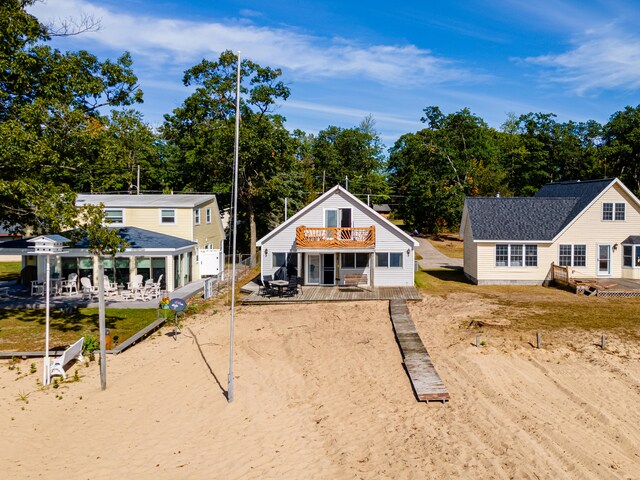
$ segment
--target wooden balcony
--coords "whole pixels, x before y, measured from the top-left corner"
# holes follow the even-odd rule
[[[296,227],[296,246],[301,249],[310,248],[373,248],[375,245],[375,226],[356,228],[314,228],[302,226]]]

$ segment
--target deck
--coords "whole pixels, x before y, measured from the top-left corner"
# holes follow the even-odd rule
[[[437,373],[428,353],[419,335],[408,310],[406,302],[402,300],[391,300],[390,305],[390,312],[395,334],[403,356],[405,366],[410,378],[415,394],[420,401],[440,401],[444,403],[450,399],[447,389]]]
[[[258,295],[257,288],[245,297],[238,300],[239,303],[246,304],[269,304],[292,303],[306,303],[329,302],[352,301],[391,300],[420,300],[421,296],[415,287],[351,287],[337,286],[333,287],[329,286],[302,286],[302,293],[292,297],[281,297],[275,296],[267,297]]]
[[[631,279],[621,278],[608,278],[586,279],[581,279],[573,278],[572,281],[576,289],[576,293],[582,293],[589,295],[608,297],[635,297],[640,296],[640,281]]]

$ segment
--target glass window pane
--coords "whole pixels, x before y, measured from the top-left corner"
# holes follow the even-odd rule
[[[376,253],[376,266],[379,267],[388,267],[388,253],[384,252],[385,253]]]
[[[573,266],[578,267],[582,267],[586,266],[586,245],[573,245]]]
[[[344,268],[354,268],[355,266],[355,255],[352,253],[345,253],[341,254],[341,267]]]
[[[402,267],[402,253],[391,253],[389,254],[390,258],[390,267]]]
[[[151,264],[154,269],[157,268],[165,268],[165,260],[167,260],[163,257],[153,257],[155,258],[151,258]]]
[[[110,210],[105,210],[105,219],[106,223],[123,223],[123,210],[119,209],[108,209]]]
[[[571,262],[572,246],[570,245],[559,245],[559,259],[558,264],[561,266],[571,266]]]
[[[272,267],[286,267],[286,253],[280,252],[274,252],[272,255]]]
[[[326,210],[325,213],[325,227],[329,228],[330,227],[337,227],[337,210]]]
[[[623,203],[616,203],[615,206],[615,220],[620,221],[624,221],[625,219],[625,204]]]
[[[626,267],[632,267],[633,265],[633,247],[630,245],[627,245],[623,246],[623,265]]]
[[[136,259],[136,267],[139,268],[146,268],[146,269],[150,268],[150,258],[146,257],[139,257],[137,258]]]
[[[613,203],[603,203],[602,215],[602,219],[606,221],[611,220],[613,220]]]
[[[369,255],[368,253],[356,253],[356,268],[366,268],[368,267]]]
[[[523,266],[523,245],[511,245],[510,260],[510,266]]]
[[[636,246],[635,249],[635,265],[636,267],[640,267],[640,246]]]
[[[525,266],[537,267],[537,245],[526,245],[525,250]]]
[[[175,223],[175,210],[173,209],[162,209],[161,212],[161,223]]]
[[[508,245],[504,244],[496,244],[496,266],[508,266]]]

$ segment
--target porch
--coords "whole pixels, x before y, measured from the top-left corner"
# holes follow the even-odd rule
[[[569,267],[552,265],[551,271],[552,279],[556,284],[564,285],[569,288],[574,289],[577,294],[581,294],[606,297],[633,297],[640,296],[640,280],[625,278],[613,278],[609,277],[589,278],[576,278],[571,276]]]
[[[258,304],[297,303],[302,304],[306,303],[329,302],[352,301],[391,300],[421,300],[421,296],[415,287],[368,287],[362,288],[356,287],[334,286],[309,286],[305,285],[302,287],[303,291],[297,295],[280,297],[276,296],[266,297],[258,294],[258,288],[257,284],[250,284],[242,288],[244,292],[248,291],[252,292],[238,301],[243,304]]]

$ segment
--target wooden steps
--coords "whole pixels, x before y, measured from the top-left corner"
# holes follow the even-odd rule
[[[421,401],[449,401],[450,397],[444,384],[437,373],[428,353],[411,318],[406,302],[402,300],[390,300],[390,314],[397,341],[400,347],[405,367],[407,371],[417,398]]]

